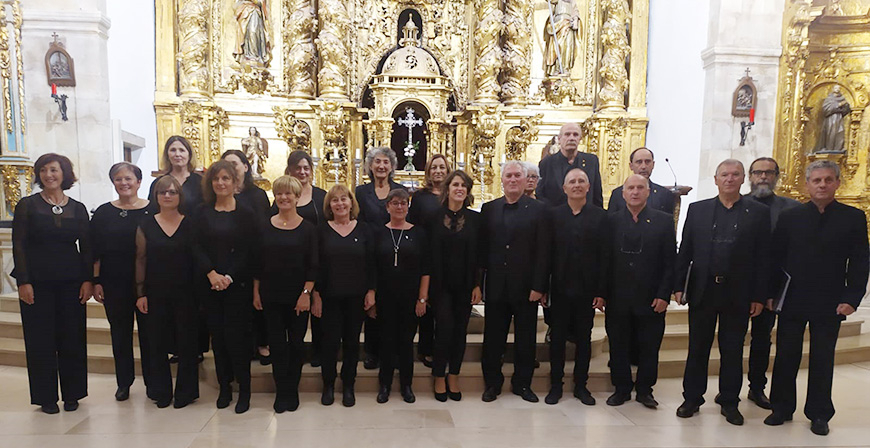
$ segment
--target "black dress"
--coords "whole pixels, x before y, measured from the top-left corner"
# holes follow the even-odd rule
[[[303,291],[305,283],[316,279],[318,262],[318,251],[317,232],[315,226],[303,219],[296,228],[288,230],[276,228],[271,222],[267,222],[263,228],[261,250],[258,272],[256,276],[259,280],[259,291],[267,324],[272,362],[273,375],[276,386],[276,401],[288,401],[298,403],[298,390],[304,354],[304,337],[307,330],[308,312],[295,313],[296,303]]]
[[[435,223],[436,217],[442,209],[439,197],[427,189],[421,189],[416,191],[412,196],[409,211],[407,218],[408,222],[420,226],[427,231],[430,242],[432,239],[429,230]],[[418,319],[419,334],[418,341],[418,355],[422,357],[434,355],[435,333],[434,312],[428,312],[423,316]]]
[[[334,385],[337,374],[336,367],[338,350],[340,343],[343,355],[341,377],[344,388],[354,386],[359,356],[359,337],[365,315],[364,300],[367,291],[376,289],[376,273],[374,257],[375,242],[370,228],[365,222],[357,221],[355,228],[346,236],[342,237],[326,221],[319,225],[320,267],[316,284],[322,298],[322,323],[324,330],[324,338],[322,356],[322,375],[325,386]]]
[[[148,314],[145,320],[150,340],[149,369],[151,373],[149,385],[150,397],[159,402],[175,398],[176,406],[191,402],[199,397],[198,380],[198,306],[193,287],[194,260],[191,250],[194,231],[191,218],[185,217],[171,236],[162,229],[154,216],[146,216],[141,222],[137,237],[137,256],[136,273],[137,297],[146,296],[148,301]],[[174,394],[168,355],[171,351],[178,356],[178,367]],[[146,359],[143,355],[143,368]]]
[[[430,267],[429,249],[426,235],[421,227],[415,226],[407,230],[394,230],[382,225],[375,230],[377,278],[377,314],[381,327],[381,351],[379,380],[382,387],[391,387],[397,356],[400,375],[400,384],[403,388],[411,386],[413,375],[413,342],[417,321],[415,311],[419,296],[419,289],[422,276],[429,275]],[[394,248],[398,244],[398,251]]]
[[[256,185],[251,185],[235,195],[237,201],[252,210],[258,222],[258,227],[262,227],[271,215],[268,197],[265,191]],[[252,321],[253,345],[254,351],[258,347],[265,347],[269,345],[268,339],[268,332],[265,315],[261,310],[252,309],[253,317]]]
[[[90,224],[91,235],[95,263],[100,262],[100,273],[99,280],[104,292],[104,305],[110,328],[115,368],[116,381],[119,388],[127,388],[133,383],[135,378],[133,348],[133,333],[134,315],[137,324],[141,358],[142,374],[146,386],[150,384],[149,357],[149,335],[144,321],[148,318],[139,312],[136,306],[135,274],[134,270],[136,251],[135,240],[137,228],[144,217],[151,215],[147,207],[134,210],[122,210],[110,202],[97,207]]]
[[[34,289],[34,302],[31,306],[19,300],[25,345],[32,405],[50,406],[58,402],[58,376],[62,382],[61,393],[64,402],[76,401],[87,396],[86,310],[78,297],[82,283],[93,279],[93,259],[89,231],[88,212],[83,204],[70,198],[59,215],[53,214],[51,205],[37,193],[22,199],[16,207],[12,231],[14,266],[12,274],[19,287],[28,283]]]

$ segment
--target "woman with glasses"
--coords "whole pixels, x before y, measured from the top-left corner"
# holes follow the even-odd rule
[[[378,403],[388,402],[397,359],[400,376],[400,392],[405,402],[412,404],[415,400],[412,385],[414,363],[413,350],[413,340],[418,318],[426,314],[430,279],[429,273],[430,267],[429,248],[425,232],[420,227],[406,222],[410,194],[403,188],[398,188],[389,192],[386,198],[386,207],[391,221],[375,229],[375,258],[378,279],[375,312],[381,326],[380,362]]]

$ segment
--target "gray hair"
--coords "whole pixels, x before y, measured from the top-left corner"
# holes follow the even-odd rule
[[[805,172],[805,178],[808,182],[812,172],[817,170],[824,169],[829,169],[834,171],[837,180],[841,179],[840,178],[841,172],[840,168],[838,164],[832,161],[828,160],[816,160],[808,165]]]
[[[128,170],[141,182],[143,175],[141,169],[137,166],[129,162],[123,161],[115,164],[110,168],[109,175],[109,179],[113,181],[115,176],[122,170]]]
[[[392,169],[388,176],[391,181],[398,164],[396,153],[391,148],[385,147],[373,147],[368,149],[365,156],[364,171],[373,181],[374,177],[371,168],[375,158],[378,156],[383,156],[388,158],[391,164]]]
[[[522,162],[525,167],[526,167],[527,175],[527,176],[530,175],[534,174],[535,176],[540,177],[540,171],[538,165],[534,163],[526,161]]]
[[[714,176],[717,176],[721,167],[727,165],[738,165],[745,175],[745,169],[743,163],[737,159],[730,158],[724,160],[718,164],[714,173]]]
[[[514,167],[518,167],[522,172],[524,177],[528,177],[529,172],[528,168],[525,164],[525,162],[514,160],[510,160],[504,164],[501,168],[502,178],[504,177],[504,173],[508,170],[508,168]]]

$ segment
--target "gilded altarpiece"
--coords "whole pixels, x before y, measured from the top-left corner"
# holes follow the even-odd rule
[[[814,160],[832,160],[840,165],[842,174],[838,200],[860,208],[870,213],[870,119],[867,112],[870,93],[870,0],[788,0],[783,30],[783,54],[781,62],[777,110],[778,122],[774,155],[783,166],[780,188],[781,192],[797,199],[807,200],[804,177],[806,166]],[[842,147],[827,148],[821,135],[826,129],[825,102],[837,97],[850,110],[836,118],[841,126]]]
[[[197,150],[197,166],[206,167],[226,149],[239,149],[251,126],[269,141],[270,152],[264,176],[272,180],[284,172],[287,153],[299,149],[311,152],[316,164],[315,182],[326,189],[337,181],[355,185],[367,181],[361,167],[365,148],[377,145],[390,146],[397,113],[412,103],[427,114],[422,133],[428,154],[443,153],[454,167],[467,169],[476,179],[475,196],[485,200],[500,195],[499,172],[502,161],[516,159],[538,162],[544,146],[566,122],[579,122],[587,132],[582,150],[599,155],[606,192],[620,184],[628,172],[627,154],[644,143],[646,132],[646,54],[648,30],[648,0],[156,0],[157,76],[155,103],[160,141],[178,133],[189,138]],[[397,179],[410,185],[422,181],[421,165],[414,170],[397,172]]]
[[[3,138],[0,138],[0,176],[2,176],[2,205],[0,205],[0,220],[11,220],[16,206],[22,197],[31,193],[33,177],[32,163],[24,143],[24,136],[26,129],[25,91],[21,33],[22,20],[21,2],[17,0],[1,0],[0,5],[0,75],[2,95],[0,99],[0,114],[3,124]],[[46,51],[49,47],[49,42],[45,42]]]

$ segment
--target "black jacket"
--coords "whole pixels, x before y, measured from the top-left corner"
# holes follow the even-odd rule
[[[579,168],[586,172],[590,184],[590,188],[587,194],[588,202],[599,207],[603,208],[603,194],[598,157],[593,154],[578,152],[572,164],[568,164],[568,160],[560,151],[543,159],[539,164],[541,178],[536,191],[537,196],[552,206],[557,206],[567,202],[567,197],[563,190],[564,178],[570,169]]]
[[[374,182],[365,184],[356,187],[355,194],[360,210],[358,220],[369,223],[374,229],[387,223],[390,218],[385,206],[377,196]],[[389,182],[391,190],[399,188],[404,189],[402,185],[390,180]]]
[[[574,215],[569,205],[565,204],[549,209],[547,221],[549,230],[551,254],[549,259],[548,270],[551,274],[550,291],[555,301],[566,292],[562,289],[569,277],[580,276],[579,283],[581,285],[583,298],[607,297],[607,283],[611,252],[610,233],[607,228],[607,213],[601,208],[588,203],[582,209],[579,216]],[[578,234],[580,241],[570,241]],[[574,264],[575,257],[579,257],[579,265]],[[577,253],[571,254],[572,247],[576,249]]]
[[[750,302],[756,302],[764,304],[769,297],[768,285],[770,272],[770,212],[768,207],[755,201],[744,198],[733,206],[743,209],[738,216],[738,228],[729,263],[728,287],[735,307],[748,310]],[[713,229],[714,211],[718,197],[692,203],[689,207],[679,251],[674,291],[683,291],[684,285],[690,262],[694,262],[691,273],[687,294],[690,305],[696,305],[703,302],[706,289],[712,275],[718,274],[710,270],[713,239]]]

